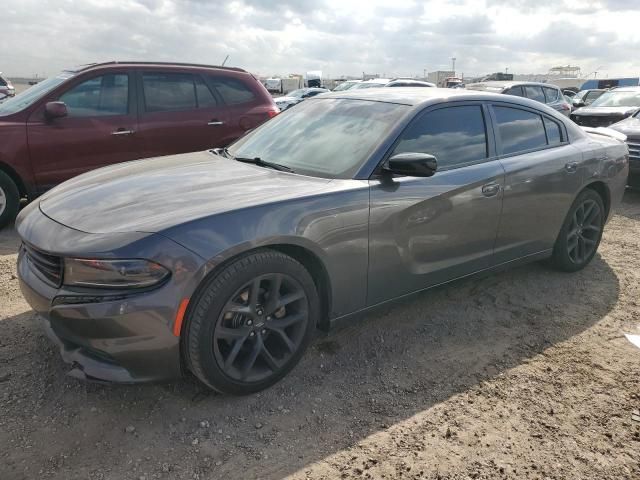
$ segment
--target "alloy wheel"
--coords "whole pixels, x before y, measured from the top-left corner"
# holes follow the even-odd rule
[[[572,262],[576,264],[580,264],[591,257],[597,247],[602,228],[602,213],[599,204],[592,199],[587,199],[575,209],[567,237],[567,253]]]
[[[279,372],[302,344],[309,319],[308,302],[304,289],[295,279],[288,275],[279,273],[272,273],[259,276],[238,289],[226,303],[219,316],[213,335],[213,349],[216,360],[223,372],[233,380],[248,383],[261,381]]]

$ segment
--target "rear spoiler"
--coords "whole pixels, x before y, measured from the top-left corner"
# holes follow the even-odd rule
[[[622,142],[626,141],[627,137],[626,135],[618,131],[609,128],[603,127],[599,127],[595,128],[591,127],[584,127],[583,125],[582,129],[588,133],[593,134],[606,136],[617,139]]]

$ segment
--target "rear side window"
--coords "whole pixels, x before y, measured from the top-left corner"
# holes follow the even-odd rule
[[[524,93],[521,86],[514,86],[504,92],[505,94],[517,96],[521,97],[525,97]]]
[[[253,91],[241,81],[233,78],[213,77],[209,77],[211,82],[215,88],[222,97],[225,103],[232,105],[252,102],[256,97]]]
[[[196,95],[194,85],[194,79],[192,75],[182,73],[148,72],[142,74],[143,82],[145,109],[148,112],[155,112],[196,109]]]
[[[546,102],[547,104],[552,103],[558,100],[558,90],[548,87],[542,87],[546,98]]]
[[[119,115],[126,115],[128,111],[128,74],[123,73],[98,76],[83,82],[61,95],[59,100],[65,103],[70,117],[85,117]]]
[[[493,106],[502,147],[502,154],[512,154],[538,148],[542,148],[547,146],[547,140],[541,115],[527,111],[509,107]]]
[[[437,159],[439,168],[452,168],[476,162],[487,158],[487,146],[485,126],[482,110],[480,106],[461,106],[444,108],[428,112],[417,119],[403,132],[393,154],[408,152],[426,153],[434,155]]]
[[[532,86],[528,85],[524,87],[526,95],[530,99],[538,101],[545,104],[545,97],[541,87],[537,86]]]
[[[552,146],[559,145],[562,143],[562,139],[560,127],[556,122],[545,117],[544,118],[544,124],[547,136],[547,140],[548,144]]]
[[[214,107],[219,104],[209,88],[205,83],[200,77],[195,77],[195,82],[197,101],[198,108],[203,108]]]

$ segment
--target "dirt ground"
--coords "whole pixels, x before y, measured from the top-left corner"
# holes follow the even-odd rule
[[[191,379],[163,385],[113,386],[82,383],[64,375],[68,369],[35,324],[33,315],[21,296],[14,273],[18,240],[12,229],[0,233],[0,480],[29,479],[315,479],[354,478],[415,479],[640,479],[640,422],[632,420],[632,412],[640,407],[640,351],[625,339],[622,333],[640,333],[640,193],[627,192],[623,207],[609,224],[599,254],[585,271],[563,275],[534,264],[484,278],[463,281],[416,296],[317,340],[293,374],[268,391],[240,399],[208,393]]]

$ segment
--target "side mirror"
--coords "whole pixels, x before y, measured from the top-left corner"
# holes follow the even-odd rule
[[[435,156],[424,153],[417,153],[407,152],[394,155],[384,163],[383,170],[393,174],[420,177],[429,177],[435,174],[437,169],[437,160]]]
[[[64,102],[57,101],[51,102],[46,103],[45,108],[45,114],[46,118],[52,120],[52,119],[64,117],[68,115],[66,104]]]
[[[574,107],[579,108],[584,107],[586,105],[585,102],[578,100],[572,102]]]

